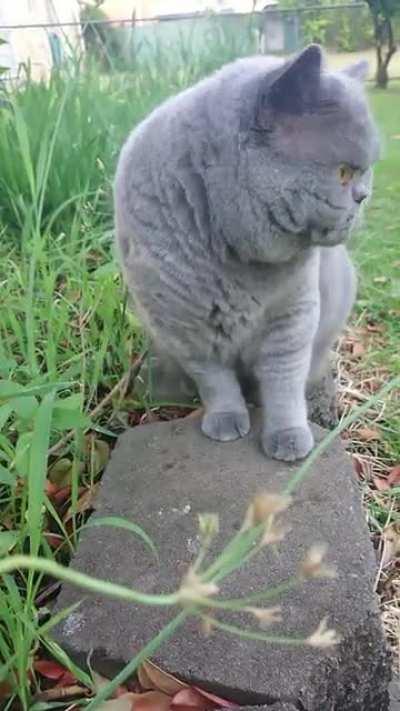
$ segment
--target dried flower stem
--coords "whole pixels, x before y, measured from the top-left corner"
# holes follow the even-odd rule
[[[147,354],[147,352],[143,352],[137,356],[127,372],[107,394],[89,414],[92,420],[98,415],[119,391],[125,392],[132,378],[136,377]],[[48,455],[51,456],[57,454],[73,437],[75,433],[75,430],[70,430],[54,445],[48,450]]]
[[[215,628],[217,628],[234,635],[244,638],[291,646],[303,646],[309,638],[305,637],[288,637],[281,635],[271,635],[253,630],[244,629],[227,623],[220,622],[220,621],[205,615],[200,616]]]
[[[273,600],[280,597],[281,595],[294,589],[302,582],[299,577],[293,577],[276,586],[242,598],[232,599],[208,599],[207,602],[208,607],[218,609],[237,610],[241,609],[245,606],[254,605],[259,603]]]

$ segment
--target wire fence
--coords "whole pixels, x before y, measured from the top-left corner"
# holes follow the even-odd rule
[[[9,29],[46,28],[44,29],[59,27],[75,27],[87,24],[94,25],[132,25],[159,22],[167,22],[192,19],[196,19],[215,16],[216,13],[201,11],[203,12],[174,13],[137,18],[135,14],[130,18],[110,19],[93,19],[86,21],[44,22],[17,24],[0,24],[0,30]],[[217,14],[223,17],[245,17],[249,15],[263,17],[266,12],[277,15],[318,13],[324,15],[326,12],[333,11],[337,12],[348,9],[354,10],[366,8],[365,2],[353,2],[351,3],[346,3],[327,5],[311,5],[294,8],[288,8],[271,6],[261,11],[246,12],[230,11],[224,11]]]
[[[95,19],[83,22],[66,22],[28,23],[24,25],[0,25],[0,37],[5,41],[0,46],[0,66],[4,68],[3,78],[16,78],[29,65],[31,74],[39,78],[48,76],[53,69],[72,62],[82,64],[96,61],[101,72],[127,72],[144,65],[176,66],[177,71],[189,63],[213,66],[215,56],[220,57],[222,63],[237,57],[258,53],[285,55],[298,50],[310,42],[322,43],[335,57],[335,61],[340,64],[340,54],[354,52],[366,54],[373,57],[373,28],[368,7],[364,2],[354,2],[346,5],[312,6],[295,9],[268,8],[262,12],[246,13],[197,13],[140,18],[136,17],[104,20]]]

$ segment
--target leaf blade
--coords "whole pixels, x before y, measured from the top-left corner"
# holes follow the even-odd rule
[[[83,528],[106,526],[122,529],[129,531],[140,538],[158,559],[158,554],[156,546],[148,534],[138,525],[128,520],[118,516],[105,516],[103,517],[93,518],[86,522]]]
[[[40,405],[35,416],[33,435],[29,460],[28,487],[28,498],[27,519],[30,532],[30,551],[31,555],[37,555],[39,549],[41,536],[44,496],[45,483],[47,472],[47,461],[50,438],[50,431],[55,393],[54,390],[46,395]]]

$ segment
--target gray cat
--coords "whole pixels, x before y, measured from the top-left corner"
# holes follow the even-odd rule
[[[371,166],[378,157],[379,139],[367,106],[361,83],[369,66],[362,62],[338,73],[324,70],[321,49],[313,44],[291,61],[260,56],[236,61],[160,106],[134,130],[121,153],[115,184],[116,231],[125,278],[139,314],[161,349],[177,360],[195,382],[205,409],[201,430],[212,439],[226,441],[247,435],[250,427],[249,415],[239,382],[241,372],[257,376],[264,414],[261,444],[267,456],[289,461],[305,457],[313,447],[313,436],[307,421],[305,386],[320,377],[329,352],[348,315],[355,297],[355,277],[344,244],[359,219],[361,206],[371,191]]]

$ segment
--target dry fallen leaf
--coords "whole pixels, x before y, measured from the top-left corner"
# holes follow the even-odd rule
[[[182,419],[197,419],[202,416],[204,409],[205,408],[199,407],[191,412]]]
[[[210,705],[205,697],[198,693],[197,689],[191,688],[180,690],[173,698],[171,706],[171,711],[173,711],[184,706],[194,709],[194,711],[209,711]]]
[[[98,706],[97,707],[98,711],[133,711],[134,708],[137,708],[134,705],[136,694],[131,693],[127,693],[116,698],[105,701]]]
[[[48,497],[52,497],[56,494],[58,490],[58,486],[52,482],[48,479],[46,479],[45,484],[45,492]]]
[[[74,684],[77,680],[71,672],[57,662],[50,660],[34,660],[33,669],[44,677],[57,682],[57,686],[68,686]]]
[[[100,711],[169,711],[171,706],[172,697],[158,690],[145,691],[142,693],[128,692],[125,687],[119,687],[115,693],[115,697],[104,702],[98,707]],[[104,686],[108,684],[108,680],[96,672],[92,672],[93,685],[95,693],[98,693]],[[141,673],[144,681],[147,679],[145,671]]]
[[[365,475],[365,466],[363,460],[358,457],[355,455],[352,456],[353,467],[355,472],[359,478],[363,478]]]
[[[99,482],[87,489],[84,489],[82,494],[78,500],[75,507],[70,506],[67,511],[63,519],[64,524],[68,522],[72,518],[74,514],[81,514],[93,508],[94,501],[97,495],[99,487]]]
[[[382,567],[386,566],[390,561],[397,557],[400,553],[400,524],[393,523],[386,527],[382,533],[383,547],[381,562]]]
[[[367,380],[363,383],[365,390],[371,393],[375,393],[382,387],[382,383],[379,379],[375,378],[371,378]]]
[[[225,700],[198,687],[188,685],[162,669],[147,659],[138,670],[138,680],[142,689],[152,689],[156,691],[162,692],[168,696],[171,705],[166,707],[172,711],[183,711],[193,709],[193,711],[211,711],[211,709],[227,709],[236,708],[237,704]],[[135,701],[134,710],[139,711],[147,709],[153,711],[153,707],[149,706],[138,706]],[[160,707],[160,711],[163,711],[163,707]]]
[[[378,491],[384,491],[390,489],[390,485],[387,478],[380,477],[376,476],[372,480],[375,486]]]
[[[107,442],[101,439],[95,438],[92,433],[85,437],[85,448],[88,460],[89,460],[89,466],[92,476],[97,476],[104,469],[110,458],[110,448]]]
[[[100,711],[211,711],[215,709],[232,709],[237,708],[237,704],[225,700],[200,688],[188,685],[162,669],[147,659],[138,670],[138,683],[143,692],[138,692],[136,684],[135,692],[127,691],[125,687],[119,687],[114,697],[100,705]],[[108,682],[105,678],[92,671],[94,693],[98,693]]]
[[[230,709],[237,708],[240,706],[233,702],[228,701],[207,691],[203,690],[198,687],[192,687],[205,698],[210,701],[214,704],[216,704],[216,708],[221,709]]]
[[[132,708],[133,711],[170,711],[171,707],[171,697],[158,691],[149,691],[142,694],[133,694],[134,698],[134,702]]]
[[[100,692],[104,687],[108,685],[110,680],[104,677],[98,673],[92,670],[91,676],[92,674],[93,689],[96,694]],[[114,693],[113,697],[117,698],[121,696],[126,695],[128,691],[127,687],[123,686],[119,686]]]
[[[5,699],[9,697],[12,693],[12,688],[10,684],[6,681],[2,681],[4,682],[0,682],[0,701]]]
[[[378,491],[388,490],[394,487],[400,487],[400,464],[391,469],[387,477],[374,477],[373,481]]]
[[[171,711],[178,711],[185,707],[192,709],[195,711],[211,711],[214,709],[231,709],[238,708],[238,705],[232,702],[229,702],[224,699],[213,694],[205,691],[195,686],[179,691],[174,697],[171,706]]]
[[[356,358],[360,358],[365,352],[365,347],[361,342],[357,341],[356,341],[352,344],[351,353],[352,357]]]
[[[368,323],[366,327],[368,332],[377,333],[381,333],[385,332],[386,328],[384,324],[372,323]]]
[[[188,685],[182,682],[170,674],[166,672],[147,659],[140,667],[138,671],[138,680],[140,685],[143,690],[156,690],[161,691],[171,696],[179,692],[181,689],[188,688]]]
[[[387,480],[389,484],[391,487],[395,487],[400,486],[400,464],[392,468],[388,475]]]
[[[59,489],[50,497],[53,502],[54,503],[58,506],[64,503],[66,500],[70,498],[71,492],[71,486],[69,485]]]
[[[35,697],[35,701],[42,702],[59,701],[73,697],[82,697],[82,695],[87,696],[87,691],[83,687],[78,684],[74,684],[70,686],[56,686],[52,688],[39,692]]]
[[[49,481],[54,484],[59,488],[62,488],[70,484],[72,478],[73,468],[73,464],[70,459],[65,458],[61,458],[51,466],[49,470],[48,477]]]
[[[365,442],[376,441],[381,439],[381,435],[380,431],[375,428],[369,427],[361,427],[354,433],[357,438]]]
[[[60,534],[57,534],[45,531],[44,534],[46,540],[51,547],[53,549],[57,549],[62,545],[65,540],[64,536]]]

